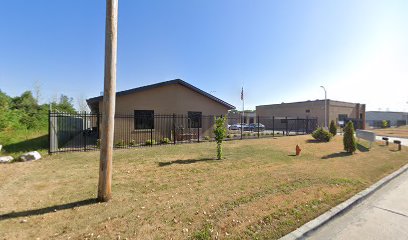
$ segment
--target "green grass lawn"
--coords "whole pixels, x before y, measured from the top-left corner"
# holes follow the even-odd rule
[[[10,155],[16,158],[22,154],[31,151],[39,151],[43,155],[47,153],[48,149],[48,134],[47,130],[17,130],[13,131],[0,131],[0,144],[4,146],[1,152],[0,151],[0,156],[6,155]]]
[[[229,239],[276,239],[293,230],[355,194],[408,162],[407,147],[401,152],[395,151],[394,146],[387,147],[376,144],[368,151],[363,145],[355,155],[342,154],[342,139],[339,135],[330,143],[314,143],[309,135],[292,137],[269,138],[226,142],[224,147],[225,159],[215,161],[215,143],[186,144],[114,151],[113,165],[113,200],[108,203],[95,203],[98,179],[99,152],[56,154],[35,162],[22,162],[0,165],[0,239],[85,239],[111,239],[120,237],[124,239],[209,239],[214,238]],[[293,156],[297,143],[303,149],[300,157]]]

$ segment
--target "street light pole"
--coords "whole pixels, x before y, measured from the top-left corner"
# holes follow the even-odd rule
[[[406,113],[406,124],[404,125],[408,125],[408,110]],[[405,103],[408,104],[408,101]]]
[[[112,164],[113,150],[115,102],[116,94],[116,74],[117,52],[117,32],[118,10],[118,0],[106,0],[106,21],[105,44],[105,56],[104,79],[104,88],[102,116],[102,126],[100,159],[99,177],[98,190],[98,200],[105,202],[111,199]]]
[[[323,89],[325,93],[325,115],[324,120],[325,118],[324,122],[326,130],[327,128],[327,124],[328,126],[327,121],[327,92],[324,86],[320,86],[322,89],[323,87]]]

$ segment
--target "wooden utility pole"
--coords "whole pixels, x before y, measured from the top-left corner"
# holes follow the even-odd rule
[[[100,159],[98,194],[98,200],[105,202],[111,200],[112,162],[113,148],[115,104],[116,86],[116,74],[117,52],[117,33],[118,11],[118,0],[106,0],[106,18],[105,53],[104,85],[103,105],[102,114],[102,127]]]

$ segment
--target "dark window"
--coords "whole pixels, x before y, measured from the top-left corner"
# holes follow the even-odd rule
[[[154,111],[152,110],[134,110],[134,129],[154,129]]]
[[[348,118],[347,114],[339,114],[338,117],[339,122],[340,121],[344,121]]]
[[[250,117],[249,120],[250,125],[251,124],[254,123],[254,117]]]
[[[308,109],[307,108],[306,113],[310,113],[310,109]]]
[[[202,126],[202,120],[201,122],[202,116],[202,112],[194,112],[190,111],[188,112],[189,124],[191,128],[201,128]]]
[[[361,112],[360,114],[360,119],[364,118],[363,117],[363,114]]]

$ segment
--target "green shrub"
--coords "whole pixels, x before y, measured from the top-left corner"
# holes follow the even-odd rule
[[[317,140],[323,142],[329,142],[333,136],[330,132],[327,131],[322,128],[318,128],[312,133],[312,137]]]
[[[204,140],[208,140],[206,141],[210,140],[210,137],[209,136],[205,136],[204,139]]]
[[[330,132],[333,136],[336,136],[337,132],[337,127],[333,119],[330,124],[329,130]]]
[[[354,128],[353,122],[349,121],[345,127],[344,129],[344,133],[343,140],[344,150],[348,152],[348,153],[352,153],[356,151],[357,147],[356,140],[354,134],[355,131]]]
[[[145,143],[146,147],[147,146],[155,145],[156,143],[156,141],[154,140],[146,140]]]
[[[163,144],[169,144],[171,142],[169,138],[164,138],[160,140],[160,143]]]
[[[131,140],[129,143],[129,146],[132,147],[136,146],[136,144],[135,140]]]
[[[382,124],[381,127],[383,128],[387,128],[388,126],[388,122],[386,120],[382,120]]]
[[[223,156],[222,147],[222,143],[225,137],[226,137],[227,129],[225,125],[226,125],[226,120],[225,116],[223,117],[215,118],[215,126],[214,130],[215,138],[217,145],[217,159],[220,160],[221,160]]]
[[[113,145],[116,147],[120,147],[118,148],[122,147],[125,147],[126,145],[124,140],[121,140],[117,142]]]
[[[226,138],[230,139],[232,137],[229,133],[227,136],[226,134]]]
[[[99,148],[100,148],[101,144],[101,139],[97,139],[96,143],[96,147]]]

